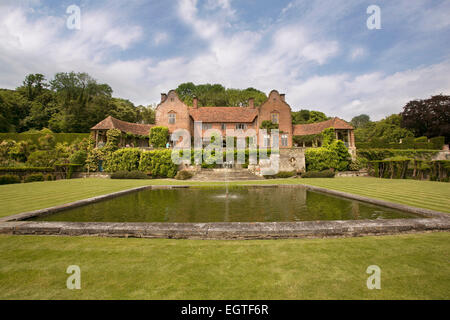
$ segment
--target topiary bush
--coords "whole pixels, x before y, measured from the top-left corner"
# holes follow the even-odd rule
[[[335,168],[337,167],[339,163],[336,152],[324,147],[318,148],[310,148],[305,151],[305,158],[307,171],[321,171],[326,169]]]
[[[27,176],[24,181],[25,183],[36,182],[44,181],[44,175],[42,173],[38,173],[36,174],[32,174]]]
[[[192,178],[193,176],[193,174],[187,170],[181,170],[176,174],[175,179],[180,180],[187,180]]]
[[[302,178],[334,178],[335,176],[335,172],[331,170],[324,170],[322,171],[310,171],[306,172],[301,175]]]
[[[20,177],[16,175],[4,175],[0,176],[0,185],[12,184],[16,184],[21,182]]]

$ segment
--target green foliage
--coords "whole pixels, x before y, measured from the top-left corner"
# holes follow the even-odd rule
[[[318,148],[310,148],[305,151],[305,158],[307,171],[322,171],[326,169],[333,168],[337,168],[339,164],[339,160],[337,159],[337,155],[334,151],[324,147]]]
[[[70,163],[84,165],[87,159],[87,151],[85,150],[77,150],[71,155],[69,159]]]
[[[7,140],[13,140],[17,142],[24,141],[29,141],[33,144],[38,145],[39,139],[49,133],[47,132],[38,131],[34,133],[0,133],[0,142]],[[81,140],[90,136],[86,133],[53,133],[54,143],[67,143],[71,144],[76,142],[77,140]]]
[[[319,148],[311,148],[306,150],[305,154],[305,158],[307,171],[321,171],[327,169],[335,169],[339,171],[343,171],[347,169],[350,162],[350,155],[347,148],[343,142],[335,139],[335,135],[334,128],[329,128],[322,131],[323,142],[323,146]]]
[[[333,178],[335,177],[335,173],[334,171],[327,169],[329,170],[317,171],[309,171],[305,172],[300,176],[303,178]]]
[[[137,148],[123,148],[125,149],[120,149],[112,153],[108,159],[105,166],[105,170],[109,172],[126,171],[131,171],[138,170],[139,166],[140,159],[142,151]]]
[[[0,175],[0,185],[12,184],[16,184],[21,182],[20,177],[16,175]]]
[[[148,179],[149,177],[144,173],[143,172],[134,170],[135,171],[118,171],[111,174],[111,179]]]
[[[43,172],[53,172],[55,168],[51,167],[0,167],[0,172],[17,173],[24,173]]]
[[[439,151],[427,150],[417,150],[411,149],[407,150],[387,149],[357,149],[357,156],[361,157],[371,161],[378,160],[382,160],[393,157],[400,156],[417,159],[426,159],[430,160],[432,156],[436,155]]]
[[[432,144],[433,148],[434,149],[438,150],[442,150],[443,147],[445,143],[445,137],[441,136],[437,136],[439,137],[434,137],[430,139],[430,143]]]
[[[366,125],[355,130],[355,139],[358,148],[359,143],[370,143],[373,145],[371,146],[378,145],[374,147],[386,147],[386,144],[393,143],[398,144],[400,140],[410,137],[414,137],[413,131],[401,127],[401,123],[402,119],[400,115],[394,114],[379,121],[366,123]]]
[[[239,89],[227,89],[219,84],[206,84],[196,85],[191,82],[181,84],[177,87],[176,91],[181,100],[188,105],[192,106],[194,97],[198,97],[198,106],[248,106],[248,100],[253,97],[255,106],[259,106],[268,99],[265,93],[253,88],[248,88],[243,90]]]
[[[292,123],[295,124],[304,124],[320,122],[325,121],[329,119],[323,112],[317,111],[301,110],[296,112],[292,112]]]
[[[159,126],[155,126],[157,127],[152,127],[150,130],[149,143],[155,148],[163,148],[165,147],[169,137],[169,131],[167,127]]]
[[[46,150],[36,150],[29,155],[26,164],[29,166],[39,167],[52,166],[56,161],[55,154]]]
[[[366,114],[361,114],[361,115],[353,117],[350,123],[355,129],[359,128],[363,128],[369,124],[370,122],[370,117]]]
[[[41,173],[35,173],[37,174],[32,174],[25,177],[24,182],[26,183],[37,182],[44,181],[44,175]]]
[[[279,124],[272,123],[272,121],[268,120],[263,120],[261,124],[260,129],[264,129],[268,130],[277,129],[279,128]]]
[[[338,162],[336,167],[335,168],[336,170],[341,171],[345,171],[348,167],[349,164],[351,160],[351,158],[348,150],[344,143],[340,140],[335,140],[329,145],[329,149],[336,153],[337,158]]]
[[[165,177],[172,178],[176,175],[178,165],[174,164],[171,158],[171,150],[164,149],[162,150],[156,150],[146,151],[142,153],[140,160],[139,166],[139,170],[150,174],[154,177]]]
[[[275,178],[280,178],[280,179],[284,178],[288,178],[293,177],[297,175],[296,171],[280,171],[276,174],[272,176]]]
[[[175,177],[175,179],[180,180],[187,180],[192,178],[193,176],[193,175],[190,171],[186,170],[181,170],[180,172],[179,170]]]
[[[110,153],[116,151],[119,147],[120,139],[121,135],[121,131],[117,129],[111,129],[106,132],[107,137],[107,142],[105,146],[104,145],[104,150],[106,153]]]
[[[329,146],[334,141],[336,136],[334,128],[326,128],[328,129],[324,129],[321,134],[322,136],[322,146],[325,147]]]

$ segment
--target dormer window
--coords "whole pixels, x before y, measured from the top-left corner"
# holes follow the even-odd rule
[[[176,122],[176,113],[174,112],[170,112],[168,115],[168,123],[171,124],[175,124]]]

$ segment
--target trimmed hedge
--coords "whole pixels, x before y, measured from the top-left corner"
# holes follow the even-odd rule
[[[52,172],[56,170],[52,167],[0,167],[0,172],[25,172],[29,173],[34,172]]]
[[[450,160],[439,160],[431,161],[416,159],[412,159],[397,157],[389,159],[372,161],[369,162],[369,174],[378,178],[403,179],[410,178],[423,180],[424,179],[435,181],[448,182],[450,175]]]
[[[3,175],[1,176],[0,177],[0,185],[12,184],[16,184],[21,182],[21,180],[19,176],[15,175]]]
[[[0,133],[0,142],[6,140],[13,140],[17,142],[22,141],[31,140],[33,143],[38,144],[41,137],[45,136],[50,133]],[[77,140],[81,140],[85,138],[89,138],[90,134],[88,133],[51,133],[54,137],[56,143],[62,143],[66,142],[70,144]]]
[[[375,138],[368,142],[356,142],[356,147],[359,149],[404,149],[402,150],[411,149],[434,150],[441,150],[445,143],[445,137],[436,137],[429,139],[426,137],[420,137],[416,138],[410,137],[402,139],[402,143],[394,143],[381,139]]]
[[[42,173],[38,173],[36,174],[32,174],[26,177],[24,181],[26,183],[37,182],[44,181],[44,175]]]
[[[424,159],[431,160],[432,156],[436,155],[438,152],[438,150],[423,150],[407,149],[403,150],[387,149],[363,149],[361,150],[357,149],[357,153],[358,157],[363,157],[370,161],[383,160],[389,158],[400,156],[410,158],[419,158]]]
[[[322,171],[312,171],[304,172],[301,176],[301,178],[334,178],[335,176],[335,172],[331,170],[324,170]]]
[[[111,179],[148,179],[149,177],[144,173],[140,171],[120,171],[116,172],[111,175]]]
[[[139,169],[139,164],[142,152],[139,148],[125,148],[124,149],[120,149],[112,153],[106,162],[105,170],[109,172],[126,171],[133,171]]]
[[[168,149],[161,149],[157,150],[154,150],[142,152],[138,168],[142,171],[149,173],[154,177],[160,177],[164,178],[166,177],[171,178],[175,177],[178,168],[177,164],[173,163],[171,156],[172,150]]]

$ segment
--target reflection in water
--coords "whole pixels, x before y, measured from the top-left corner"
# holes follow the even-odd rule
[[[412,214],[369,204],[310,191],[300,187],[293,188],[275,187],[228,187],[228,195],[224,187],[196,187],[194,188],[149,190],[135,193],[39,218],[34,220],[57,221],[91,221],[114,222],[250,222],[333,220],[409,218],[417,217]]]

